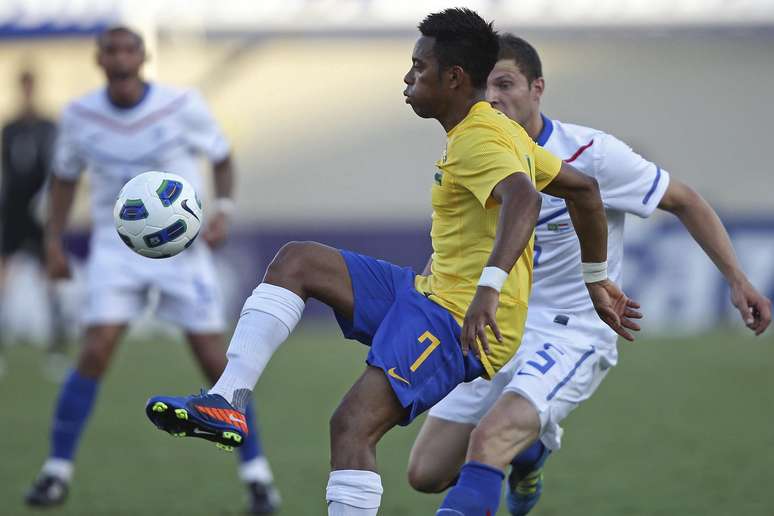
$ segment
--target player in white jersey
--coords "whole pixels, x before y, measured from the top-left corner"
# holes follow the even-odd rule
[[[210,382],[220,377],[226,362],[221,296],[209,248],[225,240],[232,203],[231,196],[233,177],[229,146],[199,93],[145,82],[139,74],[146,57],[141,36],[126,27],[114,27],[98,36],[98,63],[107,77],[107,87],[87,94],[70,103],[63,112],[54,159],[51,202],[46,230],[46,255],[49,274],[54,278],[69,278],[69,266],[61,239],[80,174],[85,170],[90,172],[92,232],[87,270],[87,298],[82,315],[86,329],[84,342],[76,367],[63,384],[55,410],[49,456],[25,500],[32,506],[51,506],[64,502],[73,471],[73,461],[78,442],[96,398],[98,385],[127,326],[146,308],[149,290],[159,291],[158,316],[183,330],[194,355]],[[170,171],[187,179],[197,190],[202,188],[197,159],[202,154],[212,163],[216,197],[201,239],[185,252],[169,259],[151,260],[134,253],[120,240],[113,223],[113,205],[122,186],[134,176],[148,170]],[[257,515],[275,512],[279,499],[250,417],[249,442],[240,448],[240,476],[246,484],[251,498],[250,512]]]
[[[537,502],[542,489],[542,465],[550,452],[561,446],[561,421],[577,406],[592,395],[611,367],[617,363],[616,336],[594,313],[581,272],[579,246],[564,200],[544,194],[536,230],[533,288],[522,346],[512,360],[490,381],[479,379],[460,385],[432,409],[416,441],[410,458],[409,481],[414,488],[427,492],[440,492],[452,484],[467,454],[491,459],[484,463],[504,469],[511,462],[508,503],[511,514],[526,514]],[[537,143],[598,181],[608,217],[608,276],[620,285],[623,254],[624,219],[627,213],[647,218],[657,207],[675,214],[721,271],[731,287],[731,299],[749,328],[760,335],[771,320],[771,302],[756,291],[740,268],[728,236],[718,216],[699,194],[638,154],[615,137],[598,130],[549,119],[540,113],[540,100],[545,86],[538,54],[525,40],[506,34],[500,36],[500,59],[489,77],[487,96],[492,105],[522,125]],[[517,404],[524,399],[534,408],[532,417]]]

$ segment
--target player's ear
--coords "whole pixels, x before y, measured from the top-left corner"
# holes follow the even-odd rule
[[[449,84],[452,89],[458,88],[462,85],[464,77],[464,70],[458,65],[452,65],[447,71],[447,75],[449,80]]]
[[[531,83],[530,89],[535,100],[539,100],[544,92],[545,88],[545,82],[543,77],[539,77],[535,79]]]

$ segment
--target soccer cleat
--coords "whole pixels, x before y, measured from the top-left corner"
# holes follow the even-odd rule
[[[42,473],[35,481],[25,496],[25,501],[27,505],[37,507],[50,507],[62,504],[67,497],[68,491],[68,483],[62,479],[53,475]]]
[[[203,389],[200,394],[183,397],[156,396],[148,400],[146,407],[146,413],[148,417],[158,428],[178,437],[196,437],[205,439],[216,443],[217,447],[226,451],[232,451],[236,447],[241,446],[248,433],[245,415],[236,409],[221,396],[214,394],[206,394]]]
[[[248,514],[253,515],[260,515],[273,514],[278,511],[281,503],[281,499],[278,491],[272,483],[250,482],[247,486],[250,499],[250,505],[248,509]]]
[[[514,516],[522,516],[526,515],[532,510],[539,500],[542,493],[543,481],[543,474],[542,467],[533,471],[519,481],[512,483],[513,478],[509,478],[509,484],[510,488],[507,497],[507,502],[509,513]]]

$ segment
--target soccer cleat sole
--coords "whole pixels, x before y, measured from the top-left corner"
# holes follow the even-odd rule
[[[236,432],[220,430],[203,426],[192,420],[188,411],[183,408],[171,409],[165,402],[155,402],[146,412],[149,418],[158,428],[176,437],[198,437],[216,443],[218,448],[229,452],[243,444],[243,436]]]

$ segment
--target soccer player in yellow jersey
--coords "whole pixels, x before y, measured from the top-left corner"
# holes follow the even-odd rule
[[[383,492],[376,465],[375,448],[382,436],[395,425],[406,425],[463,382],[490,376],[516,352],[524,325],[531,280],[533,231],[540,207],[538,188],[550,186],[554,194],[566,197],[581,242],[583,261],[600,265],[606,261],[607,226],[597,184],[535,145],[522,128],[484,102],[486,80],[498,57],[497,33],[475,13],[465,9],[451,9],[428,16],[420,25],[421,35],[414,49],[411,68],[404,78],[407,101],[420,117],[437,119],[448,133],[447,153],[438,163],[432,191],[433,221],[431,233],[434,252],[431,274],[417,277],[413,271],[373,258],[311,242],[292,242],[283,247],[269,266],[262,282],[246,301],[228,351],[228,366],[210,392],[188,397],[155,396],[149,400],[145,412],[158,427],[173,434],[201,437],[228,446],[239,445],[245,434],[241,411],[271,355],[292,331],[302,315],[306,299],[313,297],[332,307],[345,336],[370,345],[366,369],[346,395],[331,419],[331,472],[327,488],[328,515],[338,516],[376,515]],[[600,316],[621,333],[637,326],[627,318],[634,315],[626,297],[598,270],[589,291]],[[470,469],[494,473],[491,467],[473,464]]]

